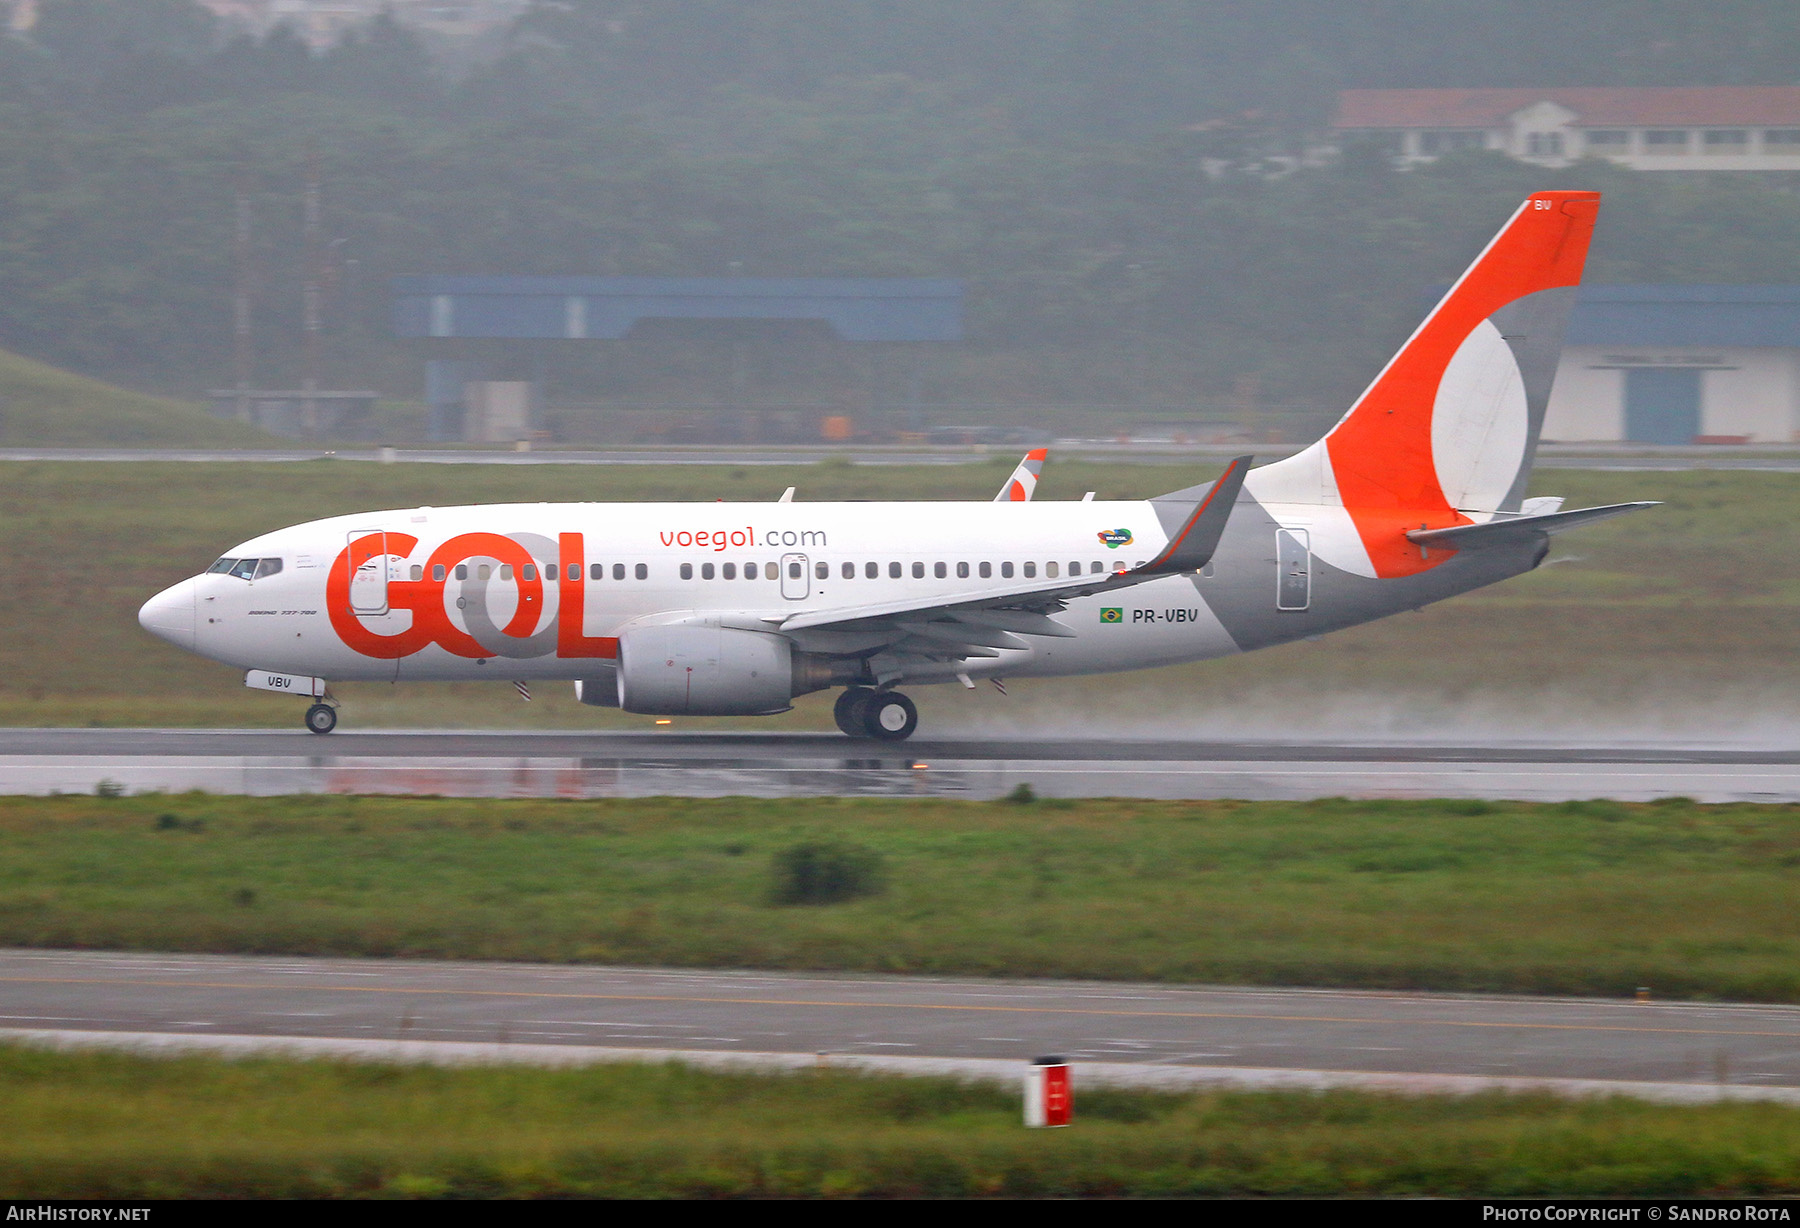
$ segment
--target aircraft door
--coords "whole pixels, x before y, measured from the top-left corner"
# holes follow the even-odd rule
[[[784,598],[792,600],[806,599],[810,591],[810,580],[807,555],[802,554],[787,554],[781,557],[781,591]]]
[[[1307,529],[1282,529],[1277,530],[1277,580],[1276,609],[1287,611],[1306,611],[1310,604],[1310,583],[1311,579],[1309,537]]]
[[[349,598],[352,612],[359,615],[380,615],[388,612],[388,556],[385,531],[351,531],[348,537]]]

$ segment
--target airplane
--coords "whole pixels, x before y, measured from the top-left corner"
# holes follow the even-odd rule
[[[1143,501],[1030,501],[1042,453],[1030,453],[994,502],[818,503],[764,503],[522,504],[408,508],[325,518],[252,538],[142,605],[140,625],[165,641],[245,671],[246,686],[307,696],[306,728],[324,735],[338,724],[330,681],[570,680],[581,703],[654,716],[775,714],[806,693],[838,688],[834,720],[848,736],[898,742],[919,724],[905,686],[1133,670],[1236,654],[1365,623],[1529,572],[1545,559],[1551,535],[1654,504],[1628,503],[1572,510],[1524,495],[1564,333],[1600,204],[1596,192],[1544,191],[1528,198],[1326,436],[1293,456],[1258,467],[1240,455],[1215,479]]]

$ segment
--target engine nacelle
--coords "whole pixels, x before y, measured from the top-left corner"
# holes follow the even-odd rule
[[[619,707],[629,712],[657,715],[756,715],[786,710],[793,695],[816,688],[809,677],[796,678],[796,655],[789,640],[782,636],[739,629],[689,625],[637,627],[620,637],[616,670]]]

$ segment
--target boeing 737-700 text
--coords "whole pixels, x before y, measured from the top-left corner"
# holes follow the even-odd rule
[[[1551,534],[1649,504],[1562,511],[1560,500],[1524,496],[1565,328],[1599,207],[1598,193],[1556,190],[1529,197],[1338,424],[1318,443],[1259,469],[1240,456],[1214,481],[1143,501],[1038,502],[1030,499],[1043,452],[1030,453],[993,503],[769,503],[525,504],[406,509],[327,518],[256,537],[143,604],[141,625],[174,644],[247,671],[247,684],[311,697],[305,724],[323,734],[337,723],[326,680],[572,680],[581,702],[659,716],[781,713],[797,695],[840,686],[836,722],[850,736],[902,740],[917,727],[916,710],[899,685],[1131,670],[1238,653],[1367,622],[1525,573],[1544,560]]]

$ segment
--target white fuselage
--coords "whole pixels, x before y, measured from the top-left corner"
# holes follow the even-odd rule
[[[795,616],[976,599],[1033,590],[1075,574],[1101,575],[1140,565],[1167,543],[1149,502],[813,503],[516,504],[398,510],[331,518],[269,533],[240,544],[226,558],[280,560],[280,571],[257,579],[212,572],[181,582],[146,605],[144,626],[205,656],[239,667],[338,680],[581,679],[611,659],[609,642],[634,626],[666,622],[718,622],[775,631]],[[1060,675],[1128,670],[1237,652],[1191,575],[1173,575],[1116,592],[1076,598],[1053,617],[1073,635],[1041,638],[915,681],[946,681],[959,675]],[[792,631],[799,649],[850,651],[853,630]],[[192,609],[192,641],[179,634],[188,609]]]

